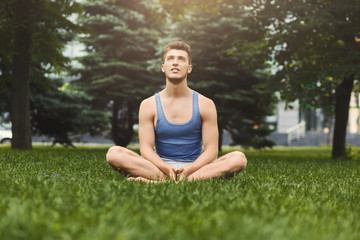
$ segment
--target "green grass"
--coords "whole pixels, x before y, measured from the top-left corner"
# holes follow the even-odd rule
[[[329,148],[301,148],[266,150],[247,150],[248,166],[246,170],[231,180],[220,179],[202,182],[183,182],[177,185],[171,182],[154,185],[130,182],[110,168],[105,161],[106,148],[90,148],[66,149],[58,147],[37,147],[32,151],[12,151],[5,147],[0,147],[0,239],[167,239],[308,239],[360,239],[360,160],[331,160]]]

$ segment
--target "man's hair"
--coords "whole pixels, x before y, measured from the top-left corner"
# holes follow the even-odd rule
[[[191,56],[191,49],[189,45],[184,42],[180,41],[174,41],[167,44],[164,49],[163,61],[165,62],[165,59],[167,52],[173,49],[179,50],[183,50],[183,51],[187,52],[190,66],[192,61]]]

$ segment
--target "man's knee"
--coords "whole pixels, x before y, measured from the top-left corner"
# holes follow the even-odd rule
[[[231,156],[232,167],[235,172],[240,171],[246,168],[247,163],[247,159],[244,153],[243,153],[239,151],[235,151],[231,153],[230,152]]]
[[[112,165],[116,159],[122,158],[121,157],[124,153],[125,155],[125,149],[123,147],[117,146],[114,146],[110,147],[106,155],[106,161],[110,164]]]

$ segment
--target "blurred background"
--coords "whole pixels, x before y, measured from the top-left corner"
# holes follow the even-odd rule
[[[126,145],[137,144],[138,107],[141,101],[164,88],[165,79],[161,71],[163,47],[170,41],[181,40],[191,45],[194,70],[189,76],[189,87],[214,100],[217,107],[220,136],[219,149],[223,145],[235,145],[258,148],[279,146],[306,146],[333,145],[333,157],[344,155],[347,143],[360,146],[359,84],[360,62],[360,5],[358,0],[284,0],[280,1],[272,0],[102,0],[75,1],[66,0],[3,0],[0,4],[0,143],[11,143],[13,149],[31,149],[33,143],[61,144],[65,146],[88,143]]]

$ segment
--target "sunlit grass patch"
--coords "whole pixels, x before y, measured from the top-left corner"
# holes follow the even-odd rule
[[[248,167],[241,174],[230,180],[221,179],[202,182],[184,182],[177,184],[170,182],[152,185],[130,182],[109,167],[105,160],[106,147],[93,148],[81,147],[77,149],[66,149],[59,147],[36,147],[31,151],[12,151],[7,148],[0,148],[0,239],[347,239],[360,239],[360,161],[356,159],[350,160],[331,160],[329,148],[307,148],[263,150],[244,150],[248,158]]]

